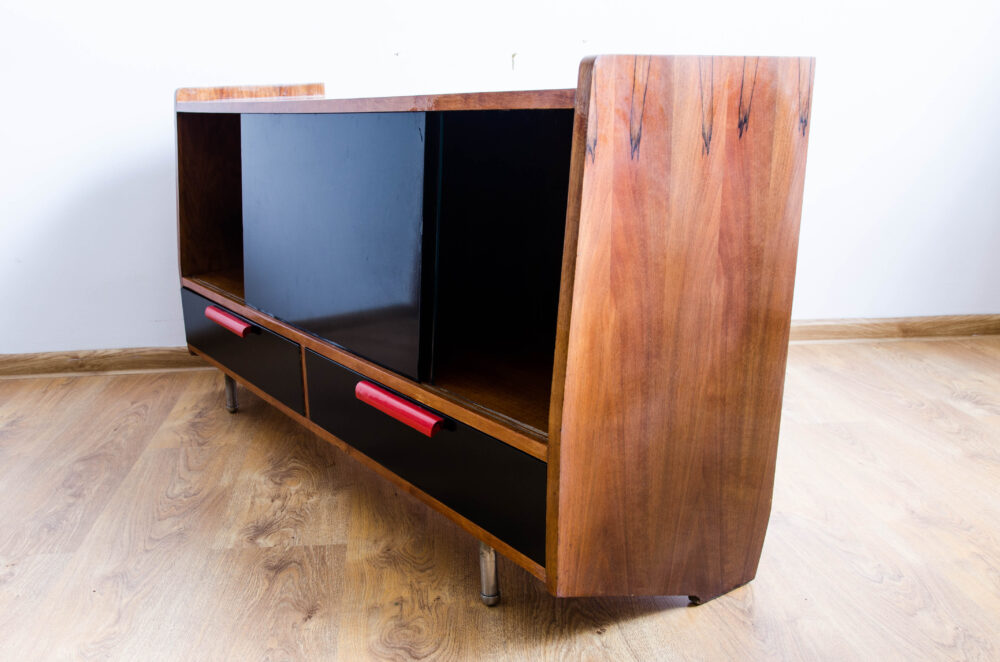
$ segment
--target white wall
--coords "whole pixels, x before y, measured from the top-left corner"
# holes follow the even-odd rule
[[[184,344],[176,266],[172,93],[175,87],[220,84],[325,81],[328,96],[363,96],[575,86],[578,61],[586,54],[612,52],[816,55],[818,59],[794,313],[795,318],[871,317],[1000,312],[1000,48],[994,34],[1000,26],[1000,3],[820,3],[719,1],[710,3],[616,2],[399,3],[201,2],[11,2],[0,3],[0,353]]]

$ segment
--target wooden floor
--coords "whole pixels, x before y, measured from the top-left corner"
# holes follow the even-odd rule
[[[224,411],[221,375],[209,370],[0,379],[0,660],[226,660],[341,659],[847,660],[1000,659],[1000,336],[956,339],[797,344],[791,347],[772,517],[756,581],[701,607],[687,607],[685,598],[554,600],[525,572],[501,559],[502,606],[490,610],[479,603],[476,544],[457,527],[389,486],[242,389],[242,411],[233,417]]]

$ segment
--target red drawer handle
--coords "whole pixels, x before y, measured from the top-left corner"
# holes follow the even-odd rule
[[[357,383],[355,390],[356,398],[429,437],[433,437],[438,431],[443,423],[444,419],[404,399],[369,382],[363,381]]]
[[[208,306],[205,310],[205,317],[206,317],[219,325],[242,338],[245,338],[247,334],[252,327],[251,324],[247,323],[233,315],[213,306]]]

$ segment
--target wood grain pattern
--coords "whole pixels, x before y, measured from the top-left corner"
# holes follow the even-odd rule
[[[0,499],[0,536],[27,539],[18,555],[0,550],[0,657],[12,660],[97,659],[130,660],[396,660],[419,659],[546,660],[942,660],[997,659],[1000,648],[995,616],[1000,610],[1000,513],[994,496],[1000,475],[1000,335],[973,338],[791,345],[789,354],[772,518],[758,574],[751,584],[694,609],[682,597],[559,599],[548,595],[543,584],[504,558],[498,559],[503,603],[493,610],[478,604],[476,544],[465,532],[319,439],[297,432],[281,412],[243,388],[237,416],[223,410],[221,375],[200,371],[170,373],[180,390],[171,411],[140,452],[120,482],[114,483],[97,517],[69,517],[89,527],[70,550],[53,553],[29,539],[34,528],[18,512],[43,520],[47,511],[17,498]],[[72,472],[61,456],[85,457],[104,434],[89,423],[95,411],[122,410],[121,390],[138,396],[128,408],[157,417],[161,374],[0,379],[0,473],[5,494],[19,494],[39,481],[56,491]],[[260,505],[271,488],[278,503],[294,483],[320,500],[341,500],[344,523],[333,530],[319,511],[293,508],[279,527],[312,544],[253,545],[242,539],[234,549],[215,547],[234,525],[227,518],[253,484]],[[273,481],[274,460],[286,452],[293,458],[291,480]],[[72,508],[93,508],[80,500]]]
[[[338,659],[339,621],[353,611],[353,596],[345,593],[343,572],[345,551],[344,545],[321,546],[267,547],[223,550],[209,556],[209,562],[201,573],[202,581],[213,584],[214,592],[203,597],[197,625],[187,631],[196,633],[193,644],[186,642],[186,659],[223,660],[319,660]],[[235,637],[219,637],[220,632],[242,633]]]
[[[325,90],[324,83],[309,83],[307,84],[279,85],[269,86],[265,85],[204,87],[194,88],[180,88],[175,91],[175,102],[199,102],[247,99],[272,98],[305,97],[323,96]]]
[[[449,416],[484,432],[543,461],[547,458],[547,447],[542,436],[537,431],[481,407],[472,406],[468,401],[449,394],[444,390],[425,387],[392,371],[370,363],[281,321],[270,317],[244,305],[240,302],[203,285],[195,279],[182,278],[182,285],[250,320],[254,323],[284,336],[315,352]]]
[[[214,101],[204,102],[177,100],[175,106],[176,112],[205,113],[298,113],[431,111],[458,110],[495,110],[559,108],[573,108],[576,89],[545,90],[449,94],[349,99],[291,99]]]
[[[550,450],[550,474],[559,477],[548,555],[557,595],[696,595],[706,600],[751,580],[755,573],[769,516],[787,344],[808,131],[799,59],[599,56],[589,65],[589,95],[587,149],[582,168],[582,189],[562,406],[559,443]]]
[[[548,376],[551,366],[530,357],[512,355],[504,362],[505,372],[498,375],[495,369],[496,359],[470,353],[458,361],[460,368],[454,368],[445,376],[435,376],[435,384],[427,387],[460,400],[471,406],[476,406],[506,420],[518,429],[533,432],[534,438],[543,439],[547,436],[550,392]]]
[[[32,455],[37,461],[18,463],[0,475],[0,485],[6,494],[17,494],[7,511],[5,528],[0,532],[0,555],[16,556],[41,553],[61,553],[75,549],[111,496],[114,487],[120,483],[171,410],[183,386],[183,372],[124,375],[113,381],[100,382],[98,377],[81,377],[93,391],[92,397],[106,400],[106,406],[88,411],[72,411],[75,417],[85,415],[85,420],[70,427],[54,421],[52,427],[39,427],[36,443],[42,450]],[[73,442],[77,434],[86,439],[87,443]],[[55,406],[60,394],[57,390],[51,404]],[[60,389],[64,394],[69,385],[64,382]],[[74,452],[65,452],[66,446],[71,446]]]
[[[148,647],[165,648],[176,635],[149,630],[146,641],[129,640],[122,635],[140,625],[144,607],[158,604],[158,596],[171,587],[185,592],[198,568],[185,553],[187,539],[204,536],[206,528],[216,523],[229,492],[229,483],[240,464],[239,448],[222,446],[154,450],[138,458],[120,489],[141,498],[144,508],[136,509],[133,504],[119,498],[102,511],[88,533],[87,540],[101,541],[104,553],[98,559],[76,554],[58,579],[59,590],[42,606],[43,613],[62,613],[66,620],[62,641],[46,637],[43,623],[32,628],[35,642],[30,659],[64,658],[103,659],[119,656],[124,659],[142,659]],[[197,622],[176,603],[164,616],[167,623],[189,629]]]
[[[77,402],[100,392],[105,386],[101,380],[82,378],[77,386],[73,382],[78,378],[70,377],[53,377],[45,381],[44,386],[33,388],[34,381],[29,378],[0,380],[0,462],[0,489],[9,490],[19,489],[24,482],[30,480],[26,459],[36,455],[40,443],[50,447],[47,442],[52,439],[66,434],[65,429],[77,421],[82,412],[75,409]]]
[[[579,234],[584,167],[587,162],[592,163],[596,155],[597,118],[598,108],[592,103],[597,90],[593,77],[594,57],[583,59],[580,65],[574,119],[563,256],[560,277],[560,289],[553,363],[553,378],[550,398],[549,417],[547,480],[548,485],[546,523],[546,563],[549,592],[556,594],[559,558],[556,545],[551,543],[558,539],[559,503],[559,459],[570,325]]]
[[[175,369],[189,369],[203,367],[201,361],[189,353],[186,347],[149,347],[117,349],[13,354],[0,354],[0,377],[68,373],[84,373],[118,371],[159,371]]]
[[[964,336],[1000,334],[1000,315],[958,315],[869,319],[792,320],[790,340],[795,341],[813,341],[931,337]]]
[[[223,375],[196,355],[192,355],[206,370],[191,373],[185,389],[176,402],[168,418],[160,428],[150,443],[150,448],[173,448],[202,447],[233,443],[248,443],[252,439],[240,439],[236,432],[241,428],[237,416],[220,417],[217,410],[225,407],[225,395]]]
[[[455,625],[476,609],[471,599],[475,594],[462,589],[458,577],[469,581],[465,589],[474,588],[472,568],[476,560],[465,545],[456,545],[450,534],[451,525],[411,500],[397,498],[391,485],[381,481],[359,481],[356,493],[359,507],[353,509],[344,570],[345,592],[370,609],[352,609],[345,613],[337,648],[339,655],[348,660],[378,659],[399,660],[422,659],[466,659],[464,637],[455,635]]]
[[[301,545],[316,546],[345,544],[348,515],[338,485],[343,482],[338,473],[342,467],[333,463],[329,452],[313,443],[314,435],[288,418],[267,420],[255,430],[255,435],[267,435],[272,443],[251,445],[243,462],[256,468],[237,479],[231,486],[232,496],[213,545],[216,549],[234,549],[244,547],[285,547]]]
[[[241,304],[245,303],[245,291],[242,268],[237,267],[218,271],[197,273],[190,279],[205,287]]]

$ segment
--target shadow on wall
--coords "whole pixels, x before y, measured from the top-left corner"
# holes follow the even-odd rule
[[[150,346],[176,346],[184,344],[177,268],[175,162],[170,154],[157,153],[142,161],[110,163],[101,171],[83,171],[75,184],[51,189],[48,204],[37,205],[39,220],[16,232],[8,276],[0,289],[12,315],[0,346],[0,353],[12,353]]]

